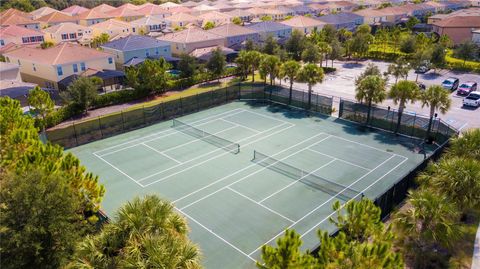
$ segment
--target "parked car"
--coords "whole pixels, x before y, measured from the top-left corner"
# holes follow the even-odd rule
[[[463,103],[464,106],[479,107],[480,105],[480,91],[476,91],[469,93],[469,95],[468,96],[464,98]]]
[[[477,90],[477,83],[472,81],[470,81],[468,82],[463,83],[458,87],[457,94],[458,95],[467,95],[471,92],[473,92]]]
[[[459,79],[454,77],[449,77],[451,78],[448,78],[442,82],[442,86],[443,88],[451,91],[455,91],[458,88],[459,84]]]
[[[423,61],[417,68],[415,71],[415,73],[418,73],[423,74],[427,72],[431,69],[431,65],[430,61]]]
[[[420,89],[420,90],[424,91],[426,89],[426,85],[420,82],[417,82],[417,84]]]

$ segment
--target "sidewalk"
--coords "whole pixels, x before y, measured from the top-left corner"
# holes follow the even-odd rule
[[[474,247],[474,251],[472,259],[472,269],[480,269],[480,224],[479,227],[477,231]]]

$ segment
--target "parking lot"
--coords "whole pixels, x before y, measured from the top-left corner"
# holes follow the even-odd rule
[[[323,83],[317,85],[312,89],[316,92],[327,95],[331,95],[347,99],[355,99],[355,78],[359,76],[365,69],[368,63],[374,63],[379,67],[382,73],[387,71],[388,66],[390,63],[378,61],[368,61],[357,62],[345,62],[341,61],[335,62],[333,66],[338,70],[335,73],[326,75]],[[480,128],[480,108],[466,108],[462,106],[463,96],[457,96],[456,92],[451,93],[452,104],[450,110],[444,115],[439,114],[439,118],[458,129],[465,130],[471,128]],[[480,84],[480,74],[462,73],[445,70],[437,70],[435,73],[431,70],[425,74],[419,74],[418,80],[427,86],[434,85],[441,85],[442,81],[451,76],[459,78],[460,83],[468,81],[474,81]],[[423,108],[421,102],[417,102],[413,104],[407,104],[406,110],[411,112],[428,115],[429,111],[427,107]],[[307,85],[303,83],[295,83],[294,87],[298,89],[307,90]],[[386,100],[380,105],[385,106],[397,107],[391,100]],[[415,80],[417,75],[412,69],[408,76],[408,80]],[[395,82],[395,78],[390,76],[388,83],[388,88]]]

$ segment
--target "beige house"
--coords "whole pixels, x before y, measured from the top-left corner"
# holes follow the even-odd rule
[[[37,19],[40,23],[41,27],[44,28],[62,23],[70,22],[73,23],[78,23],[78,19],[75,17],[59,11],[56,11],[44,16]]]
[[[137,9],[137,11],[147,17],[150,16],[156,17],[159,18],[165,18],[171,15],[171,12],[159,6],[155,5],[151,4],[153,5],[148,5],[144,7]]]
[[[294,30],[298,30],[305,34],[310,34],[314,29],[321,30],[326,23],[323,22],[315,19],[303,16],[296,16],[292,18],[281,22],[283,24],[289,26]]]
[[[247,40],[251,40],[255,42],[259,41],[260,36],[258,32],[242,26],[237,25],[230,23],[216,27],[212,29],[208,30],[208,32],[224,37],[224,46],[229,48],[239,46]]]
[[[367,24],[371,25],[376,23],[385,22],[387,21],[387,14],[383,12],[381,11],[383,10],[371,9],[362,9],[364,10],[355,11],[354,13],[362,17],[365,24]]]
[[[85,26],[72,23],[62,23],[45,29],[42,31],[46,34],[44,36],[46,41],[50,41],[56,44],[63,42],[74,42],[80,39],[88,38],[92,36],[92,29]]]
[[[143,34],[147,34],[151,32],[156,32],[161,31],[161,30],[166,28],[166,23],[164,19],[156,17],[157,16],[147,16],[149,17],[144,17],[137,20],[131,22],[132,27],[135,28],[138,33]]]
[[[196,49],[214,46],[222,46],[225,42],[225,37],[197,28],[190,28],[185,30],[178,32],[165,35],[157,38],[159,40],[167,42],[170,44],[172,53],[178,55],[184,53],[189,53]]]
[[[109,35],[111,39],[116,37],[119,36],[126,36],[133,33],[133,34],[137,33],[137,29],[130,24],[130,23],[122,21],[115,19],[109,19],[109,20],[96,24],[90,26],[91,30],[92,28],[92,33],[94,37],[101,35],[103,33],[105,33]]]
[[[95,9],[92,9],[85,12],[79,14],[75,17],[78,19],[79,24],[84,26],[88,26],[102,22],[107,20],[111,18],[112,17],[100,11]]]
[[[18,14],[10,14],[12,15],[5,16],[1,16],[0,19],[0,25],[1,27],[5,27],[10,25],[14,25],[27,28],[30,29],[40,29],[40,23],[29,18]]]
[[[4,53],[6,61],[20,66],[20,72],[24,81],[38,84],[39,86],[44,87],[58,89],[58,82],[66,77],[84,72],[86,69],[107,70],[114,70],[115,66],[113,58],[110,54],[93,49],[69,43],[62,43],[58,45],[47,49],[43,49],[27,47],[22,47]]]
[[[89,9],[78,5],[73,5],[71,6],[66,8],[61,11],[68,14],[69,14],[73,16],[84,12],[89,11]]]
[[[11,25],[4,27],[0,28],[0,48],[5,46],[10,43],[21,45],[36,45],[40,44],[44,41],[44,37],[42,32],[35,30],[22,27],[15,25]]]
[[[101,4],[91,9],[94,10],[104,13],[111,11],[116,9],[116,8],[110,5],[104,3],[102,4]]]
[[[198,16],[198,18],[202,20],[202,26],[206,24],[208,22],[213,22],[216,26],[225,24],[230,23],[233,18],[230,15],[223,13],[215,11],[210,11],[212,12],[205,13]]]
[[[202,21],[202,19],[198,17],[185,13],[177,13],[173,15],[166,18],[165,19],[167,26],[169,26],[173,28],[178,27],[185,27],[190,24],[199,25],[201,25]]]
[[[113,10],[106,12],[105,13],[113,18],[124,21],[128,22],[136,20],[141,18],[145,16],[144,15],[131,7],[134,5],[129,4],[125,4]]]
[[[32,19],[36,19],[50,14],[50,13],[57,12],[59,11],[50,7],[45,6],[35,10],[29,13],[32,17]]]

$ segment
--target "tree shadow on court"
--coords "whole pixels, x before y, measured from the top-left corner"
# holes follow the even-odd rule
[[[374,129],[367,127],[360,124],[352,123],[340,118],[338,118],[333,121],[336,123],[342,125],[342,127],[343,131],[349,134],[354,135],[368,135],[372,133]]]

